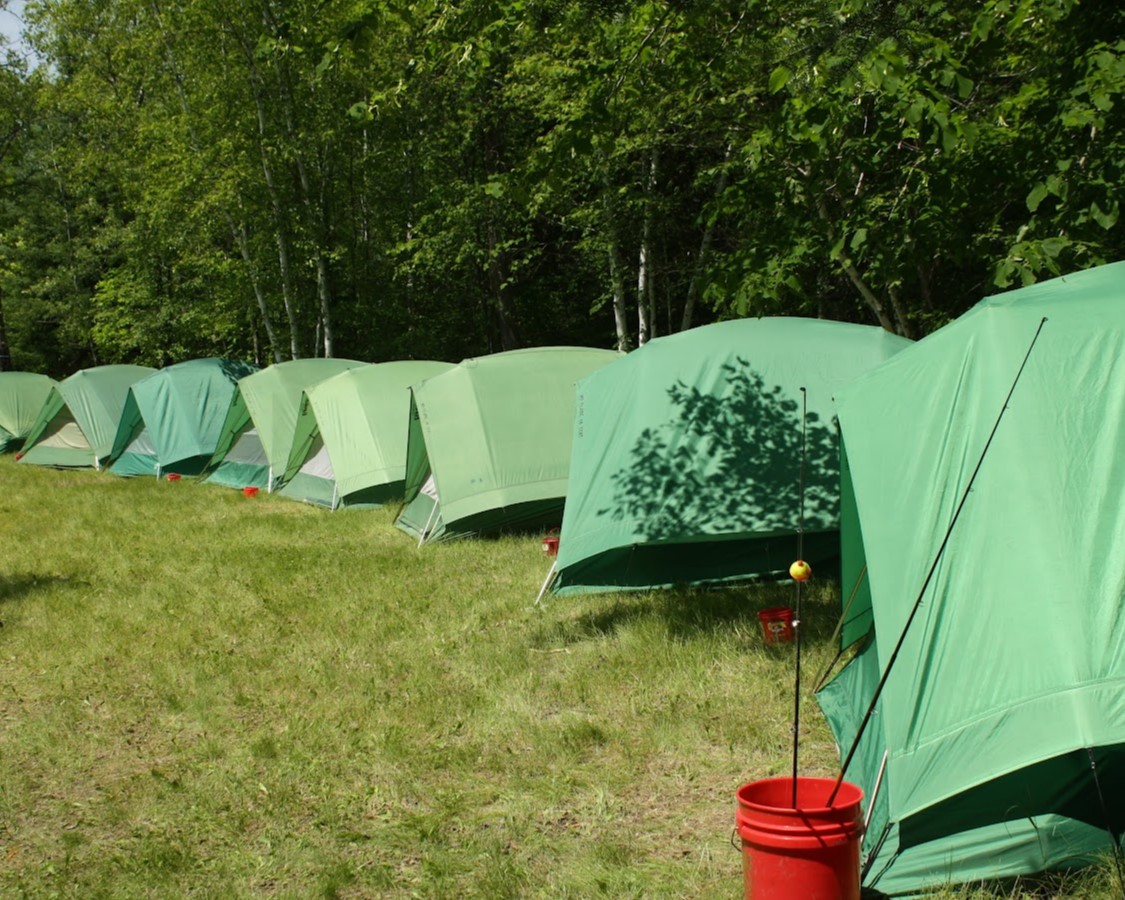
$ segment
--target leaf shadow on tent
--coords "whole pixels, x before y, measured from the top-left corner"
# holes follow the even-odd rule
[[[678,381],[667,390],[676,412],[668,422],[644,429],[632,449],[630,463],[612,476],[613,504],[596,514],[632,522],[645,541],[656,542],[694,535],[796,531],[801,490],[802,406],[780,386],[769,387],[746,359],[723,365],[725,391],[710,393]],[[838,514],[839,470],[838,443],[834,424],[824,424],[814,412],[805,417],[806,434],[804,516],[806,530],[835,528]]]
[[[224,358],[218,359],[218,367],[221,373],[227,377],[230,381],[236,383],[242,378],[257,371],[256,367],[243,361]]]
[[[767,583],[756,585],[751,589],[683,587],[642,593],[613,594],[606,605],[571,618],[546,625],[531,637],[533,644],[539,649],[612,636],[622,629],[652,621],[658,622],[673,640],[734,630],[744,635],[755,644],[760,642],[760,627],[757,614],[768,607],[793,606],[794,588],[792,584]],[[802,601],[802,633],[809,641],[829,643],[838,615],[838,584],[806,591]]]

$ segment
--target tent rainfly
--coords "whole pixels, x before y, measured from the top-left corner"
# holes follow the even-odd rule
[[[35,422],[51,391],[58,384],[55,380],[45,375],[23,372],[0,372],[0,452],[8,452],[20,449]]]
[[[712,583],[783,575],[795,558],[800,514],[802,433],[807,430],[807,456],[804,468],[804,555],[816,571],[839,562],[839,472],[834,397],[839,388],[911,344],[877,327],[801,318],[765,318],[728,321],[658,338],[579,383],[568,493],[552,590],[560,594]]]
[[[356,367],[318,383],[304,391],[297,420],[296,430],[280,493],[285,496],[328,507],[380,505],[404,497],[407,427],[410,405],[410,386],[453,368],[453,364],[430,361],[397,361]]]
[[[1125,541],[1125,262],[1054,279],[990,298],[850,386],[840,396],[839,416],[844,454],[844,597],[862,584],[844,618],[843,645],[863,640],[858,656],[817,696],[841,747],[847,753],[897,643],[902,647],[846,774],[873,801],[863,847],[865,885],[888,894],[917,893],[932,885],[1014,876],[1106,858],[1125,826]]]
[[[239,380],[219,436],[214,453],[204,470],[205,481],[236,488],[251,486],[273,490],[277,479],[286,469],[303,391],[323,380],[365,363],[332,357],[293,360],[275,364]]]
[[[152,367],[127,365],[108,365],[81,370],[66,378],[51,389],[27,438],[20,462],[62,468],[101,468],[109,458],[129,390],[134,383],[156,371]]]
[[[198,359],[180,363],[162,369],[136,383],[130,388],[111,454],[110,472],[126,476],[176,474],[197,476],[212,456],[238,380],[258,370],[254,365],[227,359]]]
[[[466,535],[556,525],[560,522],[567,485],[576,382],[620,356],[617,352],[577,347],[551,347],[519,350],[471,359],[412,388],[407,453],[405,504],[395,524],[423,542]]]

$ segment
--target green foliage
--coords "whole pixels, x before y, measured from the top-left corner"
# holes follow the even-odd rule
[[[410,356],[455,358],[527,344],[633,342],[645,309],[650,336],[726,315],[803,314],[872,322],[915,336],[946,322],[986,292],[1122,257],[1121,204],[1125,9],[1095,10],[1074,0],[773,0],[707,3],[480,0],[462,4],[288,0],[168,2],[57,0],[29,9],[33,42],[48,66],[0,66],[0,185],[0,286],[15,361],[60,374],[101,359],[158,361],[218,353],[268,359],[323,352],[374,360]]]

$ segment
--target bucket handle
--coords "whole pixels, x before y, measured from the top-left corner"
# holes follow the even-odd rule
[[[737,826],[732,828],[729,839],[730,845],[741,854],[742,850],[741,842]]]

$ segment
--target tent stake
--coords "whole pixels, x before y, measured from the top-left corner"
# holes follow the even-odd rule
[[[1047,318],[1043,316],[1021,363],[983,449],[963,493],[941,543],[896,643],[843,763],[827,804],[831,807],[883,691],[914,619],[921,606],[922,601],[945,550],[977,476],[1040,334]]]

